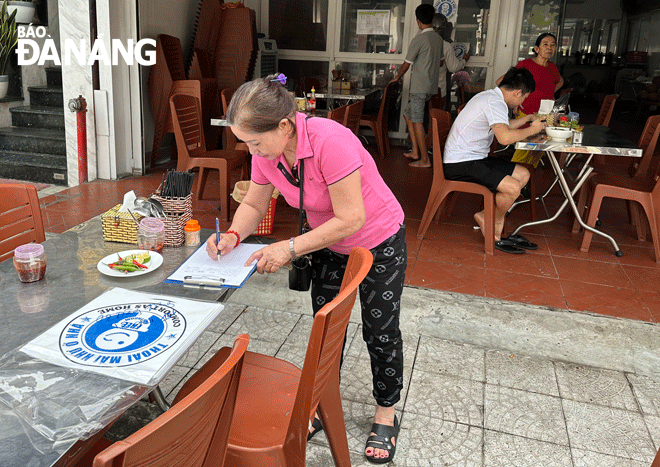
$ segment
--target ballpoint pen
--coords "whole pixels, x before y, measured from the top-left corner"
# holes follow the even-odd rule
[[[219,218],[216,217],[216,247],[219,243],[220,237],[220,235]],[[220,254],[220,251],[218,251],[218,254]]]

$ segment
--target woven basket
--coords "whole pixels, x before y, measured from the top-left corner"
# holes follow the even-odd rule
[[[158,191],[152,195],[152,198],[158,201],[162,204],[166,217],[164,221],[166,231],[164,246],[173,247],[178,247],[184,244],[185,237],[185,232],[184,230],[186,222],[192,219],[192,193],[183,198],[165,197],[161,197]]]
[[[122,205],[118,204],[101,215],[104,241],[108,241],[124,243],[137,244],[137,235],[138,225],[134,220],[130,213],[126,212],[118,212]],[[139,222],[144,216],[134,213],[135,219]]]

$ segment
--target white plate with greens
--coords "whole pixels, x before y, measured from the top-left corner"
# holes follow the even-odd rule
[[[162,255],[154,251],[135,249],[137,250],[128,250],[108,255],[99,261],[96,268],[104,275],[115,277],[133,277],[143,275],[155,270],[162,265],[163,261]],[[142,258],[146,253],[150,259],[142,264],[147,268],[139,268],[134,271],[127,271],[113,268],[109,266],[127,258],[131,256],[134,258]]]

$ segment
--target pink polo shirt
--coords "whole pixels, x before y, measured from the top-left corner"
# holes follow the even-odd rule
[[[321,118],[311,118],[306,120],[305,114],[297,113],[296,117],[297,139],[297,160],[305,159],[304,166],[304,206],[310,226],[315,228],[334,217],[328,186],[344,178],[359,168],[366,216],[366,222],[358,232],[337,242],[328,248],[342,254],[349,254],[352,248],[358,246],[372,249],[397,232],[404,219],[403,210],[393,194],[380,175],[372,157],[352,131],[331,119]],[[270,161],[264,157],[252,156],[252,182],[263,185],[272,184],[276,187],[292,207],[299,208],[299,189],[288,181],[277,167],[279,161],[288,168],[284,155]]]

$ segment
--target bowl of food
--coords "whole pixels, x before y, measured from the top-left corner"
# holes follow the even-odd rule
[[[549,126],[545,128],[546,133],[552,140],[559,141],[565,141],[572,136],[572,131],[570,128]]]

